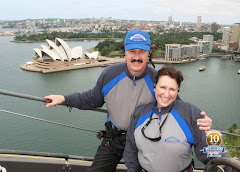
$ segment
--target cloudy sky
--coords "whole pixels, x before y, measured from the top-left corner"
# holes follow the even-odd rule
[[[158,21],[168,21],[168,16],[172,16],[173,21],[188,22],[197,22],[197,16],[202,16],[202,23],[209,23],[216,22],[219,24],[226,24],[230,25],[240,22],[240,0],[168,0],[94,0],[21,0],[2,0],[0,7],[0,20],[14,20],[31,19],[54,18],[67,18],[65,19],[75,18],[110,17],[117,19],[149,20]]]

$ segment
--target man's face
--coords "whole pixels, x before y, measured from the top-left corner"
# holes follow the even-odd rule
[[[150,52],[139,49],[131,49],[133,50],[129,50],[125,51],[125,58],[127,62],[127,66],[129,71],[133,76],[137,76],[141,75],[144,71],[146,67],[147,63],[149,59],[148,55],[150,54],[148,53]]]

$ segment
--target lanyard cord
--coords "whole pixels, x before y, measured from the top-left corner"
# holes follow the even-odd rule
[[[173,108],[174,106],[175,101],[174,101],[170,109],[167,114],[167,115],[159,129],[160,129],[161,132],[161,129],[169,115],[169,114]]]
[[[144,130],[145,132],[145,130],[151,122],[153,119],[160,119],[158,118],[152,118],[154,110],[152,109],[151,115],[147,123],[142,127],[141,131],[144,137],[150,140],[155,142],[161,140],[161,129],[166,121],[166,120],[169,115],[169,114],[173,108],[174,106],[174,102],[176,101],[174,101],[169,111],[168,112],[166,117],[162,123],[159,128],[160,133],[159,137],[153,138],[148,137],[146,136]],[[153,108],[156,106],[157,102],[156,101]]]
[[[49,123],[58,125],[62,126],[76,129],[90,132],[97,133],[99,132],[91,130],[86,129],[73,126],[69,125],[56,122],[47,120],[45,119],[38,118],[26,115],[25,115],[18,113],[13,112],[0,109],[0,112],[2,112],[15,115],[28,118],[41,121]]]

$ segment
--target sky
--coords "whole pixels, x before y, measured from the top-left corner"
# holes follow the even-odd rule
[[[235,23],[240,23],[240,0],[168,0],[117,0],[119,1],[111,0],[40,0],[36,1],[32,0],[2,0],[0,7],[0,20],[17,20],[32,19],[55,18],[73,19],[99,17],[111,17],[115,19],[158,21],[167,21],[169,16],[172,16],[172,21],[185,22],[197,22],[197,16],[202,16],[202,23],[210,24],[214,22],[223,25],[231,25]]]

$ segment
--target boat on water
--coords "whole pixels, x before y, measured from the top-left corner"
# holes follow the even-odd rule
[[[54,153],[36,152],[24,151],[12,150],[0,149],[0,172],[54,172],[52,171],[61,172],[86,172],[92,163],[94,158],[72,155],[60,154]],[[229,153],[229,156],[223,157],[219,157],[214,159],[204,168],[200,168],[194,167],[193,172],[215,172],[224,171],[220,165],[226,165],[232,167],[236,171],[240,171],[240,162],[232,158]],[[46,100],[42,98],[23,94],[0,90],[0,94],[22,98],[43,102],[44,100],[46,103]],[[11,112],[0,109],[0,112],[11,113],[14,115],[21,116],[54,124],[66,126],[65,124],[58,123],[38,118],[34,118],[29,116]],[[122,160],[118,164],[115,172],[127,172],[127,168]],[[222,134],[228,134],[233,135],[240,138],[240,135],[225,132],[221,131]],[[102,112],[106,113],[107,111],[104,109],[95,109],[94,111]],[[76,128],[78,127],[68,126],[72,128]],[[226,149],[226,145],[223,149]],[[86,130],[87,129],[81,129]]]
[[[233,56],[229,54],[228,54],[226,55],[225,55],[221,57],[220,58],[224,60],[228,60],[233,58]]]
[[[238,71],[238,74],[240,74],[240,68]]]
[[[240,62],[240,56],[236,56],[235,58],[234,56],[234,60],[237,62]]]
[[[204,71],[206,68],[206,66],[201,66],[199,69],[199,71]]]

